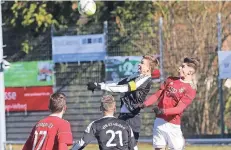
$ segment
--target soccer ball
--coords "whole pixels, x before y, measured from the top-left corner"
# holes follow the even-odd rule
[[[89,16],[93,15],[96,11],[96,2],[95,4],[94,0],[80,0],[78,3],[78,10],[81,15]]]

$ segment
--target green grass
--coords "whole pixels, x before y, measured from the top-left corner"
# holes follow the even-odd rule
[[[187,145],[185,150],[231,150],[231,146],[191,146]],[[139,150],[153,150],[153,148],[151,144],[144,144],[140,143],[138,144]],[[87,146],[84,150],[98,150],[98,146],[95,144],[91,144]],[[20,150],[22,149],[22,145],[14,145],[13,148],[13,150]],[[9,150],[9,148],[8,146],[6,150]]]
[[[185,150],[231,150],[231,146],[192,146],[188,145]],[[139,150],[153,150],[153,148],[151,144],[140,144],[142,143],[138,144],[138,146]],[[84,150],[98,150],[98,146],[96,145],[90,144],[92,145],[87,146]]]

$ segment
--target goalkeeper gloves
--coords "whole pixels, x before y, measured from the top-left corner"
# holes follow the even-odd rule
[[[159,108],[158,106],[154,106],[153,110],[152,108],[153,112],[157,115],[160,115],[164,113],[163,109]]]
[[[160,115],[164,113],[164,110],[158,107],[159,106],[154,106],[153,110],[152,108],[153,112],[157,115]],[[144,103],[140,103],[142,104],[138,104],[137,103],[136,108],[144,109],[146,107]]]
[[[92,91],[93,93],[95,89],[101,89],[101,87],[99,83],[93,82],[89,82],[87,85],[87,89]]]

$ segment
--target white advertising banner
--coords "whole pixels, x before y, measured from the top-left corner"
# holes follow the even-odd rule
[[[88,61],[93,61],[104,60],[106,55],[106,50],[104,36],[103,34],[96,34],[92,35],[88,35],[68,36],[53,36],[52,39],[52,51],[53,61],[56,62],[69,62]]]
[[[231,78],[231,51],[218,51],[218,55],[219,67],[219,78],[222,79]]]

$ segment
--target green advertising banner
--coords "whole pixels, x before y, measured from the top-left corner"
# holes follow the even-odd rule
[[[21,62],[11,63],[11,67],[7,70],[4,73],[5,86],[8,87],[15,87],[34,86],[44,86],[53,85],[54,83],[54,75],[53,70],[54,66],[52,61],[32,61],[30,62]]]
[[[108,59],[105,60],[106,72],[106,81],[109,82],[117,82],[124,78],[125,78],[136,73],[138,73],[138,66],[142,58],[142,56],[112,56],[106,58]]]

